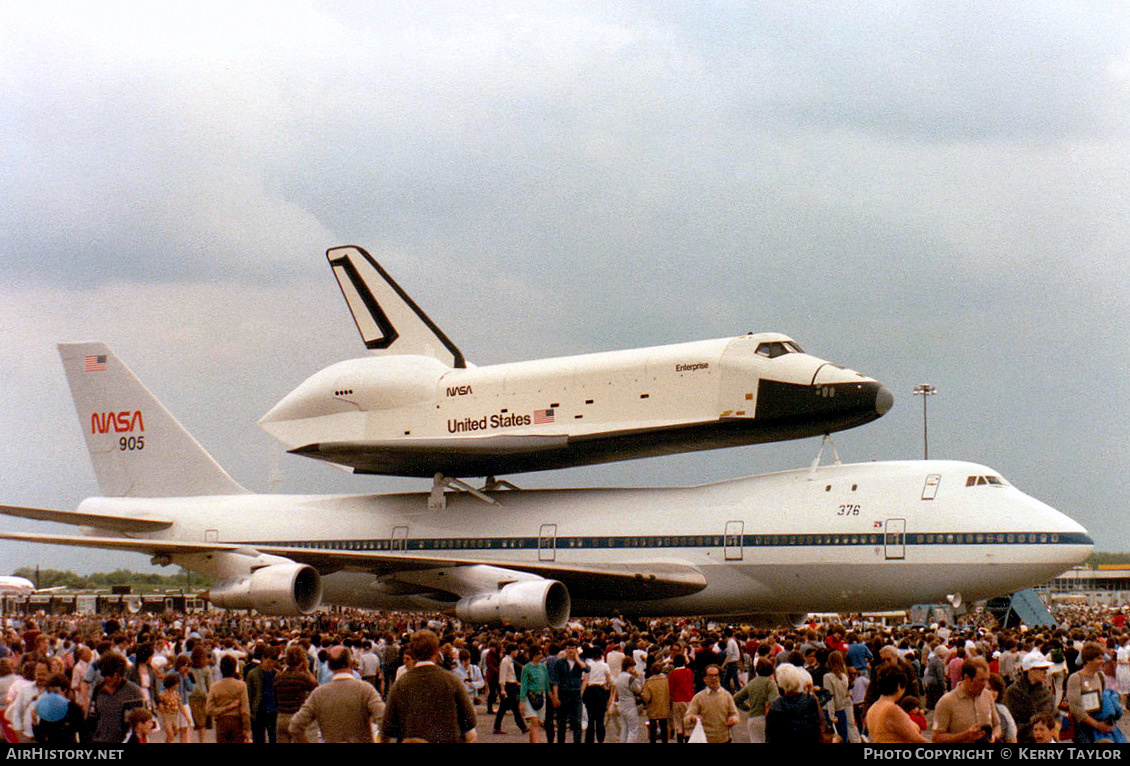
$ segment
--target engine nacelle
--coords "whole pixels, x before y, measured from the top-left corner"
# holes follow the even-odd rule
[[[263,614],[286,616],[297,616],[309,614],[317,608],[322,598],[322,585],[319,573],[311,566],[295,563],[279,563],[261,567],[252,571],[248,577],[238,580],[228,580],[217,584],[210,592],[210,601],[217,606],[230,609],[255,609]]]
[[[567,589],[560,581],[540,580],[511,582],[497,591],[463,598],[456,605],[456,614],[463,621],[476,623],[499,624],[506,622],[520,629],[562,628],[568,620],[571,608],[571,600]]]

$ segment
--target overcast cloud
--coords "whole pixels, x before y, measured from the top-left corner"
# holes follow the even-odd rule
[[[1122,4],[684,3],[353,3],[0,3],[0,464],[0,502],[66,508],[97,491],[53,344],[96,337],[109,343],[238,481],[257,491],[382,491],[424,487],[422,482],[349,476],[316,462],[283,455],[272,483],[272,441],[256,427],[256,419],[311,372],[363,350],[323,256],[327,247],[349,243],[369,248],[472,360],[480,364],[773,330],[790,333],[809,351],[879,378],[896,392],[896,408],[878,422],[836,437],[844,460],[901,459],[921,456],[921,404],[910,389],[930,381],[941,393],[930,400],[931,456],[987,462],[1027,492],[1083,522],[1103,550],[1130,550],[1126,527],[1127,461],[1130,127],[1130,8]],[[819,443],[804,441],[517,477],[522,486],[693,483],[808,464]],[[145,565],[145,559],[1,543],[0,570],[35,564],[81,569]],[[4,519],[3,528],[46,531],[46,525]]]

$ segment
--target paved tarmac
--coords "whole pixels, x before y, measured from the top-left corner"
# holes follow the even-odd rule
[[[507,715],[502,727],[504,733],[500,735],[492,734],[495,715],[487,715],[485,705],[480,705],[475,707],[478,715],[478,725],[479,743],[528,743],[528,736],[520,733],[511,714]],[[749,743],[745,719],[744,715],[742,719],[732,730],[734,742],[741,743]],[[612,722],[606,736],[605,743],[620,743],[620,734],[618,724]],[[648,739],[646,722],[641,719],[641,728],[639,742],[646,743]],[[569,743],[573,741],[571,732],[566,732],[565,741]],[[582,742],[585,735],[582,729]],[[673,735],[670,742],[675,742]]]
[[[502,725],[503,734],[493,734],[495,715],[487,715],[485,705],[477,705],[476,710],[478,723],[477,728],[480,743],[528,743],[528,736],[521,733],[516,725],[512,714],[508,714]],[[742,719],[732,730],[734,743],[749,743],[745,717],[743,713]],[[606,743],[620,743],[620,733],[617,725],[612,722],[606,737]],[[1120,722],[1120,726],[1125,734],[1130,738],[1130,716],[1124,716]],[[646,723],[641,721],[640,743],[647,743],[647,734]],[[210,744],[215,742],[214,728],[206,731],[205,741]],[[164,734],[156,734],[155,741],[164,742]],[[572,735],[570,731],[566,736],[566,742],[572,742]],[[191,739],[195,743],[195,733]]]

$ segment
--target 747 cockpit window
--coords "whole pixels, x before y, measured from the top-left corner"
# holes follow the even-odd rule
[[[765,342],[758,345],[755,353],[762,356],[772,359],[790,353],[804,353],[802,349],[794,342],[790,341],[782,341],[780,342]]]
[[[1002,487],[1009,486],[1000,476],[968,476],[965,487],[978,486],[993,486]]]

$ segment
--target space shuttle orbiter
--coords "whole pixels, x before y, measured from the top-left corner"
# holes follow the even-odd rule
[[[467,363],[462,353],[378,263],[359,246],[331,248],[326,254],[370,356],[336,363],[312,375],[260,419],[260,426],[295,453],[327,461],[359,473],[427,477],[494,476],[816,436],[864,425],[889,411],[894,398],[879,381],[805,353],[790,337],[772,332],[664,346],[476,367]]]

